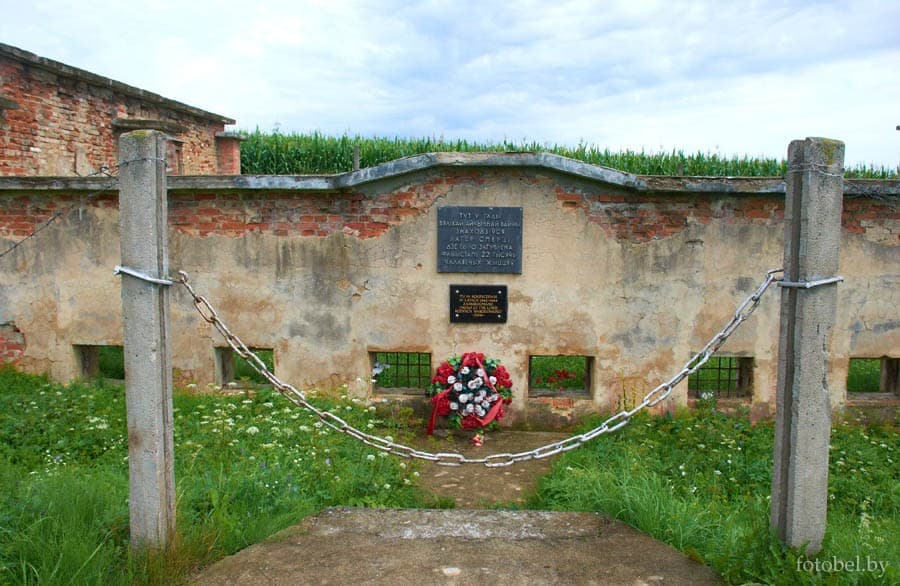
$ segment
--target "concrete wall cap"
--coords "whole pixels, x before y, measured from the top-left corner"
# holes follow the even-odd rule
[[[406,157],[367,168],[333,175],[215,175],[173,176],[168,178],[169,191],[222,190],[341,191],[384,180],[437,168],[528,168],[560,173],[592,182],[620,187],[634,192],[649,193],[746,195],[782,195],[786,192],[784,179],[779,177],[686,177],[635,175],[547,153],[431,153]],[[76,191],[117,190],[116,178],[40,177],[0,177],[0,191],[46,191],[59,190]],[[883,197],[900,196],[900,180],[844,179],[844,196]]]

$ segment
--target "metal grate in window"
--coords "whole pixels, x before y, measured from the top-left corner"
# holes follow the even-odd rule
[[[372,352],[373,376],[376,388],[387,389],[402,389],[406,388],[421,389],[426,389],[431,380],[431,357],[430,353],[410,352]]]
[[[752,391],[752,380],[753,358],[730,356],[714,356],[694,374],[689,377],[688,386],[689,394],[694,397],[699,397],[704,393],[713,393],[716,397],[725,398],[738,398],[749,397]]]

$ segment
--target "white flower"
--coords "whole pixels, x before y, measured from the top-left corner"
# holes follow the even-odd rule
[[[478,378],[471,380],[467,383],[468,388],[472,390],[476,389],[480,386],[480,382]]]
[[[374,461],[375,459],[375,455],[373,454],[368,454],[365,458],[369,461]]]
[[[250,426],[245,430],[247,434],[252,435],[258,434],[259,430],[256,426]]]
[[[458,396],[458,399],[460,403],[464,403],[468,402],[470,398],[468,394],[463,393]]]
[[[471,413],[474,412],[475,408],[474,404],[470,403],[467,405],[466,406],[465,410],[467,413]]]
[[[455,402],[450,402],[449,406],[451,410],[455,411],[459,409],[459,404]]]
[[[488,379],[492,385],[497,383],[497,378],[494,376],[490,376]]]
[[[449,377],[448,375],[447,382],[448,384],[452,384],[456,382],[456,377],[452,375],[450,375]]]
[[[469,367],[465,367],[465,366],[460,369],[460,374],[461,374],[465,375],[470,373],[470,371]]]
[[[463,388],[463,384],[459,382],[458,382],[453,385],[453,389],[456,391],[461,391]]]
[[[480,405],[476,408],[475,412],[479,417],[483,417],[486,413],[486,411]]]

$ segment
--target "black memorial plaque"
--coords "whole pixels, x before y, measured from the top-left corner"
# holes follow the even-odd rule
[[[450,323],[506,323],[508,306],[507,299],[507,285],[450,285]]]
[[[438,212],[438,249],[437,272],[480,273],[507,273],[522,274],[522,207],[493,207],[457,206],[453,207],[439,207]]]

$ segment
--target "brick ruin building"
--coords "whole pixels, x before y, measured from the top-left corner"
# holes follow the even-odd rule
[[[240,135],[224,128],[236,121],[221,115],[211,113],[120,82],[0,43],[0,176],[85,176],[116,163],[117,138],[121,133],[136,129],[157,129],[170,135],[167,170],[171,175],[240,175]]]

